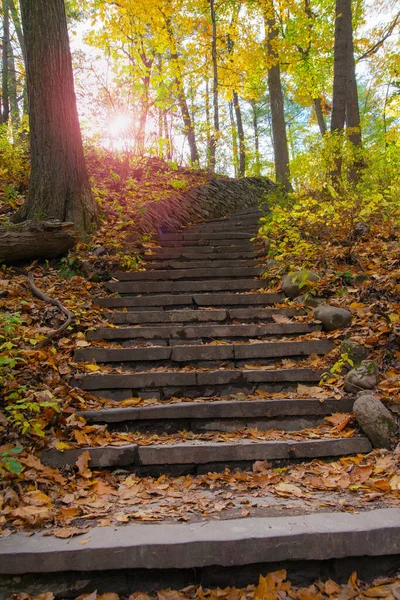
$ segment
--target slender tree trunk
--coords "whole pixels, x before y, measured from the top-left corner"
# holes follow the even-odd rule
[[[97,206],[91,193],[85,163],[77,110],[65,9],[63,0],[20,0],[22,22],[25,39],[27,79],[29,103],[31,159],[31,174],[28,194],[26,202],[14,220],[41,220],[52,218],[62,221],[71,221],[77,231],[83,233],[92,231],[97,222]]]
[[[149,95],[150,75],[143,77],[142,82],[145,90],[144,95],[141,102],[141,107],[139,121],[138,125],[137,140],[137,146],[139,154],[143,154],[145,149],[146,129],[147,120],[148,116],[149,104]]]
[[[3,30],[2,53],[2,109],[1,122],[6,123],[8,122],[10,113],[9,86],[9,55],[10,45],[9,22],[9,13],[8,0],[3,0],[2,4],[3,16]]]
[[[239,161],[238,140],[237,131],[235,122],[234,117],[233,105],[233,101],[229,101],[228,104],[230,120],[231,127],[232,141],[233,161],[235,178],[238,177],[239,169]]]
[[[10,106],[11,122],[14,133],[18,130],[20,123],[20,117],[18,104],[17,91],[17,81],[13,48],[10,42],[8,50],[8,64],[9,86],[9,98]]]
[[[210,103],[210,98],[209,81],[207,77],[206,82],[206,95],[205,102],[206,124],[206,130],[207,152],[207,167],[210,171],[211,151],[211,126]]]
[[[241,109],[240,107],[238,94],[235,90],[233,93],[233,102],[235,111],[239,144],[239,176],[244,178],[246,167],[246,157],[245,140]]]
[[[259,144],[259,136],[258,119],[256,102],[253,100],[251,101],[253,122],[254,136],[255,157],[256,175],[260,177],[261,171],[260,157]]]
[[[216,165],[216,155],[218,136],[220,128],[219,121],[219,85],[218,76],[217,53],[217,38],[216,17],[214,0],[209,0],[212,26],[212,55],[213,77],[213,116],[214,126],[210,144],[210,172],[214,174]]]
[[[327,130],[325,120],[322,109],[322,105],[321,98],[319,97],[313,99],[314,108],[321,135],[322,136],[324,136]]]
[[[272,126],[273,141],[275,162],[275,173],[277,183],[287,190],[291,190],[290,178],[288,146],[285,120],[284,113],[284,104],[281,80],[279,58],[274,44],[278,34],[275,17],[273,2],[272,0],[268,3],[268,7],[264,14],[267,43],[267,51],[269,56],[273,59],[273,63],[268,72],[268,87],[270,99]]]
[[[172,158],[172,142],[169,131],[168,124],[167,114],[167,110],[163,110],[164,124],[164,136],[167,142],[167,160],[171,160]]]

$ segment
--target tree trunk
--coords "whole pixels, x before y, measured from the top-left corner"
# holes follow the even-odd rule
[[[235,90],[233,93],[233,103],[235,111],[239,144],[239,176],[244,178],[246,167],[246,158],[245,141],[243,125],[242,117],[238,94]]]
[[[235,122],[234,118],[233,105],[233,101],[229,101],[228,104],[230,120],[231,127],[232,141],[233,161],[235,178],[239,177],[238,176],[239,168],[239,154],[237,140],[238,142],[237,135],[237,131]]]
[[[2,4],[3,18],[3,30],[2,53],[2,106],[1,123],[8,123],[10,113],[9,92],[9,74],[8,70],[9,66],[9,53],[10,45],[9,22],[9,9],[7,0],[3,0]]]
[[[213,114],[214,126],[210,144],[210,173],[215,173],[216,159],[217,140],[219,132],[219,98],[218,100],[219,90],[217,56],[217,40],[216,17],[214,0],[209,0],[212,26],[212,55],[213,77]]]
[[[351,11],[350,4],[351,0],[336,0],[335,34],[334,51],[334,70],[333,93],[331,123],[331,132],[340,132],[344,130],[346,115],[346,102],[347,90],[348,68],[349,63],[348,58],[348,44],[351,37],[351,30],[352,26],[351,19]]]
[[[313,99],[314,108],[321,135],[322,136],[324,136],[326,132],[326,124],[322,109],[322,105],[321,98],[319,97]]]
[[[78,117],[64,3],[63,0],[20,0],[21,12],[25,41],[30,130],[31,162],[31,173],[29,189],[26,203],[15,217],[15,221],[28,219],[39,220],[54,218],[62,222],[69,221],[73,222],[75,230],[84,233],[92,231],[97,223],[97,206],[92,196],[85,164],[81,135]]]
[[[8,49],[8,79],[10,111],[12,128],[15,134],[17,133],[19,128],[20,122],[20,117],[17,94],[17,78],[15,66],[14,54],[13,49],[10,42]]]
[[[53,258],[64,254],[76,244],[76,237],[71,233],[73,223],[61,223],[57,221],[40,223],[33,221],[27,221],[21,224],[4,227],[0,227],[0,260],[8,262],[37,258]]]
[[[348,136],[351,142],[357,146],[360,146],[362,142],[361,135],[360,119],[358,98],[358,94],[356,78],[354,52],[353,34],[352,19],[351,0],[348,0],[348,8],[350,24],[349,30],[348,53],[347,61],[348,61],[347,83],[346,106],[346,128],[350,129]]]
[[[192,164],[199,164],[199,157],[198,153],[196,140],[195,133],[189,109],[183,87],[182,82],[176,77],[176,82],[178,89],[178,101],[184,123],[185,129],[185,133],[188,141],[190,153],[190,159]]]
[[[206,82],[206,97],[205,102],[206,124],[206,129],[207,151],[207,167],[210,172],[211,152],[211,128],[210,105],[210,98],[209,81],[207,77]]]
[[[261,171],[260,157],[259,144],[259,136],[258,119],[256,102],[253,100],[251,101],[253,121],[254,137],[255,157],[256,175],[260,177]]]
[[[273,59],[273,63],[268,72],[268,87],[270,99],[273,143],[274,149],[275,168],[276,182],[288,191],[291,190],[289,164],[288,146],[284,113],[284,103],[281,82],[279,58],[275,46],[275,40],[278,34],[276,25],[275,14],[272,0],[268,4],[268,9],[264,14],[267,43],[267,51],[269,56]]]

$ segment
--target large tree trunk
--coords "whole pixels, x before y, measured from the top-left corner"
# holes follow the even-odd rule
[[[8,122],[10,112],[9,95],[9,74],[8,70],[9,66],[9,52],[10,46],[9,23],[9,13],[8,0],[3,0],[2,4],[3,18],[3,29],[2,52],[2,112],[0,116],[0,122],[4,123]]]
[[[334,70],[333,93],[331,124],[331,132],[338,132],[343,131],[345,125],[346,115],[347,80],[348,76],[348,44],[351,37],[351,28],[352,30],[350,0],[336,0],[335,34],[334,51]]]
[[[0,261],[10,262],[21,260],[36,258],[52,258],[60,256],[64,254],[76,244],[76,237],[71,233],[73,223],[62,223],[55,221],[43,222],[27,221],[21,224],[4,227],[0,227]]]
[[[92,231],[97,223],[97,208],[90,189],[84,158],[76,101],[64,3],[63,0],[20,0],[22,21],[24,33],[29,106],[31,161],[31,175],[28,196],[25,204],[16,216],[15,221],[28,219],[39,220],[54,218],[62,222],[69,221],[73,222],[75,230],[84,233]]]
[[[199,157],[194,129],[189,109],[183,87],[182,82],[176,77],[176,84],[178,88],[178,101],[184,123],[185,129],[185,133],[188,141],[190,153],[190,159],[192,164],[199,164]]]
[[[278,34],[275,17],[273,1],[271,0],[268,4],[264,14],[267,43],[267,52],[274,62],[268,71],[268,87],[270,99],[273,143],[274,148],[275,170],[276,182],[287,190],[291,190],[289,164],[289,159],[288,146],[284,113],[284,104],[281,80],[279,58],[276,51],[275,44],[275,40]]]
[[[8,62],[9,94],[11,121],[12,127],[15,134],[17,134],[20,123],[20,117],[17,94],[17,76],[15,66],[15,62],[13,49],[11,43],[10,44],[8,50]]]
[[[235,111],[239,144],[239,176],[244,178],[246,167],[246,159],[245,140],[243,124],[241,111],[238,94],[235,90],[233,93],[233,102]]]
[[[219,125],[219,87],[218,76],[217,53],[217,40],[216,17],[214,0],[209,0],[212,26],[212,55],[213,77],[213,113],[214,127],[210,142],[210,172],[214,174],[216,165],[216,154],[217,144],[220,126]]]

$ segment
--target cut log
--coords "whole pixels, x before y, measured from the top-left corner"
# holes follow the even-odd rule
[[[38,258],[52,258],[60,256],[64,254],[75,245],[77,240],[72,230],[73,223],[52,220],[43,222],[28,221],[18,224],[10,224],[0,227],[0,260],[10,262],[27,259]]]

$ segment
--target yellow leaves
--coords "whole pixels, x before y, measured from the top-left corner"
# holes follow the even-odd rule
[[[69,527],[65,527],[61,528],[57,528],[53,530],[53,535],[58,538],[62,539],[66,539],[85,534],[89,532],[90,530],[89,528]]]
[[[99,370],[100,368],[100,366],[96,364],[86,364],[84,365],[86,370],[91,372],[95,372]]]
[[[120,402],[120,406],[124,407],[135,406],[141,403],[142,402],[142,398],[138,397],[133,397],[124,400]]]
[[[75,463],[78,468],[78,471],[81,476],[87,479],[89,479],[92,477],[92,473],[88,466],[91,457],[90,456],[90,452],[87,450],[80,454],[80,455]]]
[[[38,507],[47,505],[52,502],[51,498],[43,492],[39,490],[36,490],[31,492],[26,493],[23,498],[24,502],[29,505]]]
[[[274,600],[279,598],[279,590],[286,591],[291,587],[289,582],[285,582],[287,575],[285,570],[269,573],[264,577],[260,574],[259,582],[254,594],[254,600]]]
[[[297,486],[292,484],[282,483],[280,483],[275,486],[275,490],[279,495],[290,496],[301,497],[303,494],[302,490]]]

